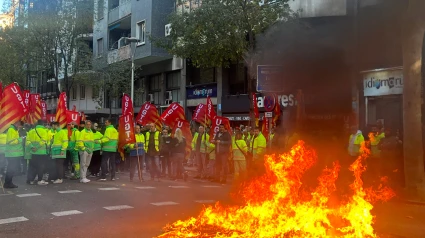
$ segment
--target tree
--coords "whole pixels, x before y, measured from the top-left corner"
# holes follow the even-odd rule
[[[403,99],[404,133],[404,154],[405,174],[406,186],[408,190],[419,196],[425,200],[425,179],[423,151],[422,139],[422,123],[421,106],[423,102],[421,92],[422,86],[421,84],[422,52],[425,33],[425,15],[423,14],[425,10],[425,1],[421,0],[409,0],[407,9],[404,15],[402,32],[403,38],[402,44],[403,50],[404,86]]]
[[[203,68],[218,67],[227,67],[232,63],[236,63],[243,60],[249,69],[248,86],[248,90],[250,97],[254,87],[254,77],[256,69],[253,56],[255,55],[256,47],[256,37],[260,34],[264,33],[268,28],[277,22],[293,19],[296,15],[289,9],[288,0],[203,0],[199,7],[189,11],[181,12],[178,11],[170,16],[170,23],[172,28],[168,39],[154,38],[152,39],[155,44],[166,49],[169,53],[182,58],[187,58],[191,59],[194,66]],[[190,0],[182,0],[178,2],[178,6],[190,6]],[[253,108],[251,104],[251,113]]]

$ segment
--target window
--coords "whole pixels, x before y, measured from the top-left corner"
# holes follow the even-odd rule
[[[98,0],[97,3],[97,19],[99,20],[104,18],[104,0]]]
[[[103,43],[103,38],[101,38],[97,40],[97,57],[101,57],[103,54],[103,46],[104,48]]]
[[[161,75],[159,74],[160,75],[155,75],[150,77],[149,86],[149,94],[153,94],[154,105],[155,104],[160,104],[160,96],[162,83],[161,82]]]
[[[77,91],[76,87],[72,87],[71,92],[72,100],[77,100]]]
[[[94,86],[92,86],[92,98],[95,99],[99,98],[99,88]]]
[[[84,85],[80,85],[80,99],[82,99],[80,100],[85,99],[85,86]]]
[[[166,79],[166,91],[171,91],[172,97],[172,101],[174,102],[178,102],[180,98],[180,71],[175,71],[177,72],[172,72],[167,74]]]
[[[141,45],[145,44],[146,32],[146,23],[144,20],[137,23],[136,33],[136,37],[141,41],[137,44],[139,45]]]

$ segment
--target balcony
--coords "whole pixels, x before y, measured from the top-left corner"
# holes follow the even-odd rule
[[[113,50],[108,53],[108,64],[111,64],[125,60],[130,59],[131,55],[131,48],[129,44],[118,49]]]
[[[113,5],[114,8],[110,9],[109,13],[108,14],[108,24],[110,24],[116,22],[121,19],[131,14],[131,0],[115,0],[118,2],[118,6]]]

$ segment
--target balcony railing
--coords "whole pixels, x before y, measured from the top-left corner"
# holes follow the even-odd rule
[[[131,50],[130,45],[127,45],[115,50],[113,50],[108,53],[108,64],[111,64],[125,60],[130,59],[131,55]]]
[[[119,6],[116,7],[110,10],[108,14],[108,24],[114,23],[115,22],[131,14],[131,1],[129,0],[120,0],[119,2]]]

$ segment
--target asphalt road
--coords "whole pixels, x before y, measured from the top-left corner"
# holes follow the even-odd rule
[[[66,180],[63,184],[58,185],[36,186],[26,185],[22,176],[15,179],[14,183],[18,185],[19,189],[7,190],[7,194],[2,194],[0,189],[0,237],[4,238],[21,237],[53,237],[57,238],[72,237],[154,237],[162,233],[162,228],[168,223],[198,215],[204,205],[210,205],[216,201],[225,201],[229,199],[230,185],[223,185],[191,179],[187,182],[166,180],[143,182],[129,182],[128,174],[118,174],[119,180],[103,182],[93,181],[87,184],[81,184],[75,181]],[[146,175],[146,179],[150,178]]]

